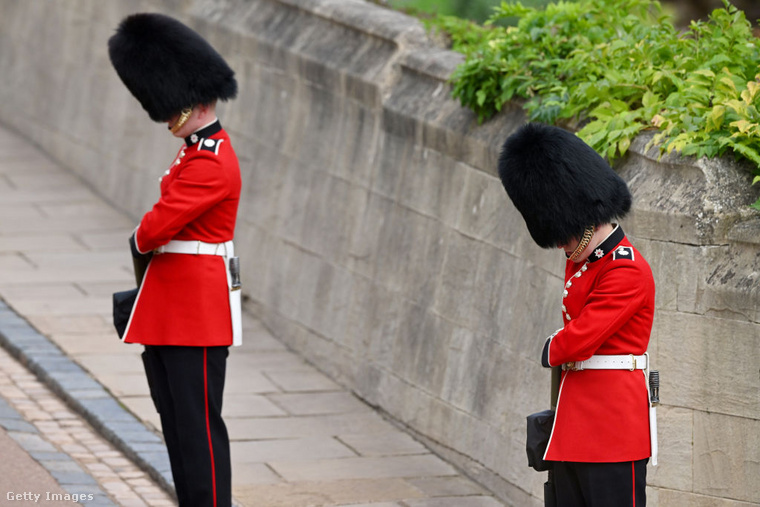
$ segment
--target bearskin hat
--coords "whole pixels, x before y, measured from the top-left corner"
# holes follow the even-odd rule
[[[166,121],[186,108],[201,104],[208,104],[217,99],[226,100],[236,97],[237,85],[233,71],[215,49],[196,32],[175,19],[165,15],[150,13],[140,13],[126,17],[119,25],[116,32],[108,41],[110,59],[119,76],[131,93],[137,98],[152,120],[162,122]]]
[[[498,163],[498,173],[507,194],[523,217],[533,239],[540,247],[545,248],[566,244],[572,239],[581,237],[585,228],[611,222],[616,218],[621,218],[631,209],[632,197],[626,184],[599,154],[574,134],[561,128],[529,122],[505,140]]]

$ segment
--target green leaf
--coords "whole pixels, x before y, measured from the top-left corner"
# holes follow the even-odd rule
[[[626,137],[626,138],[621,139],[618,143],[618,152],[619,150],[621,156],[625,154],[629,148],[631,143],[631,139]]]
[[[642,98],[642,104],[647,108],[655,107],[661,100],[659,96],[648,89],[644,94]]]
[[[725,116],[725,106],[719,105],[714,107],[708,116],[707,119],[706,131],[709,132],[714,130],[718,130],[722,127]]]

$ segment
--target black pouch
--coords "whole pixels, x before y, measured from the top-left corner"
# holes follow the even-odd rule
[[[555,410],[544,410],[527,416],[527,437],[526,448],[529,466],[540,472],[552,469],[552,462],[543,460],[551,433],[555,415]]]
[[[137,297],[138,289],[137,288],[129,290],[113,293],[113,322],[119,337],[122,338],[126,329],[134,305]]]

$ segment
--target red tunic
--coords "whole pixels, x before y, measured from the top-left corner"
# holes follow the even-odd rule
[[[544,365],[557,366],[568,362],[585,360],[594,355],[643,355],[647,349],[653,320],[655,289],[651,268],[641,254],[631,246],[618,227],[590,257],[587,264],[567,262],[565,280],[571,282],[563,298],[563,312],[564,328],[548,340],[544,350]],[[650,457],[649,410],[645,370],[583,370],[563,372],[553,431],[545,456],[546,460],[581,462],[616,462],[640,460]]]
[[[159,200],[143,218],[135,233],[135,243],[140,252],[147,253],[173,240],[198,240],[210,243],[222,243],[233,239],[241,185],[239,163],[226,133],[217,122],[188,138],[170,168],[161,179],[161,195]],[[123,338],[124,342],[151,345],[222,346],[233,344],[225,260],[220,255],[154,254],[148,267]]]

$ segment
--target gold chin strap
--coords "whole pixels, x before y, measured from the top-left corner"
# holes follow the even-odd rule
[[[192,107],[183,109],[179,118],[175,123],[170,129],[171,133],[175,133],[181,129],[188,120],[192,113]]]
[[[582,253],[588,246],[593,236],[594,232],[594,228],[590,226],[585,229],[582,237],[578,245],[571,255],[570,255],[569,259],[574,262],[579,258]]]

